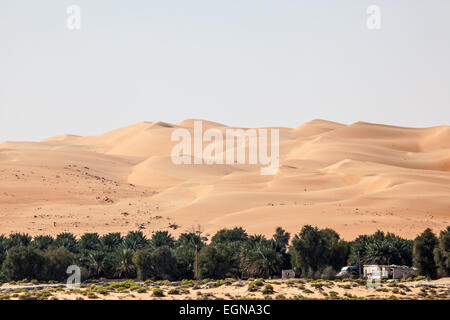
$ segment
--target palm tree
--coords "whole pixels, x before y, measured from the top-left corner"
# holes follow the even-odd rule
[[[97,251],[85,251],[86,255],[86,259],[85,264],[87,265],[90,275],[92,275],[96,278],[99,278],[103,273],[105,269],[105,264],[104,266],[105,259],[105,255],[103,252]]]
[[[64,247],[68,249],[70,251],[75,253],[78,252],[78,243],[74,235],[70,233],[62,233],[58,235],[57,236],[54,243],[56,247]]]
[[[366,252],[365,259],[366,262],[372,264],[385,265],[389,265],[391,262],[393,254],[394,256],[395,251],[394,247],[389,242],[385,241],[379,242],[373,242],[368,244],[366,248]]]
[[[204,244],[200,236],[194,233],[184,233],[179,236],[179,237],[176,243],[176,247],[188,246],[192,248],[193,248],[197,245],[199,248],[204,245]]]
[[[100,238],[101,245],[108,251],[113,251],[121,246],[123,239],[120,233],[110,233],[105,235]]]
[[[254,277],[262,277],[267,278],[280,273],[283,265],[283,257],[281,253],[277,251],[275,242],[270,240],[264,240],[260,242],[247,242],[243,247],[241,253],[241,269],[244,274]]]
[[[261,242],[266,240],[265,236],[263,235],[252,235],[248,237],[248,240],[256,243],[261,243]]]
[[[32,237],[27,234],[15,233],[10,235],[7,241],[7,249],[20,246],[27,246],[31,243]]]
[[[275,241],[279,250],[283,252],[286,251],[286,248],[289,243],[290,235],[290,233],[286,232],[283,228],[279,227],[277,227],[273,236],[273,240]]]
[[[136,277],[136,268],[133,261],[134,250],[125,248],[120,248],[115,251],[115,255],[113,263],[114,273],[118,278],[132,278]]]
[[[175,254],[180,265],[181,265],[182,275],[180,275],[184,278],[193,278],[194,274],[196,254],[205,246],[199,235],[192,233],[182,233],[179,237],[176,243]]]
[[[4,235],[0,235],[0,253],[2,252],[6,252],[8,243],[7,244],[8,240]]]
[[[174,247],[175,241],[173,237],[167,232],[169,231],[159,231],[154,233],[150,241],[151,241],[151,245],[156,249],[157,248],[165,245],[171,248],[173,248]]]
[[[54,238],[50,236],[37,236],[32,240],[31,245],[34,247],[40,250],[45,250],[47,249],[54,244]]]
[[[83,250],[99,250],[101,245],[99,235],[96,233],[85,233],[80,239],[79,244],[79,248]]]
[[[145,248],[148,244],[149,241],[146,238],[141,231],[132,231],[127,234],[127,236],[123,239],[123,243],[122,245],[126,248],[136,251],[136,250]]]

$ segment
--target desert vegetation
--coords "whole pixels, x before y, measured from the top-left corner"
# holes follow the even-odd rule
[[[449,288],[445,284],[434,281],[423,281],[424,276],[394,282],[390,280],[384,281],[376,288],[367,287],[365,281],[358,279],[342,279],[328,280],[307,278],[286,280],[252,279],[243,280],[232,278],[221,280],[206,279],[200,280],[186,280],[177,281],[159,280],[155,281],[151,280],[142,281],[126,280],[121,281],[104,279],[100,280],[92,279],[81,284],[79,289],[67,287],[63,284],[54,284],[36,285],[28,280],[24,280],[13,282],[0,286],[0,300],[92,300],[103,299],[114,300],[131,299],[135,300],[144,299],[211,300],[250,300],[254,299],[279,300],[308,300],[315,299],[338,300],[376,300],[380,299],[403,300],[447,300],[450,296]]]
[[[66,270],[69,265],[77,265],[82,269],[82,280],[109,279],[136,279],[140,281],[186,281],[215,279],[213,284],[218,287],[227,283],[227,279],[249,279],[251,290],[262,290],[266,293],[274,292],[273,284],[264,284],[265,280],[280,277],[282,269],[294,269],[297,275],[309,279],[333,280],[336,273],[342,266],[362,264],[399,264],[416,266],[419,274],[425,277],[432,278],[449,275],[450,269],[450,227],[440,233],[438,237],[428,228],[414,240],[407,240],[390,233],[378,231],[371,235],[363,235],[350,242],[342,240],[337,232],[331,229],[321,229],[306,225],[293,237],[280,227],[276,229],[274,235],[269,239],[261,235],[248,235],[243,228],[224,229],[217,232],[208,243],[197,233],[183,233],[176,240],[166,231],[155,232],[149,239],[140,231],[133,231],[124,236],[119,233],[111,233],[100,236],[96,233],[87,233],[78,238],[69,233],[61,233],[55,237],[47,236],[37,236],[33,238],[25,234],[12,234],[8,236],[0,236],[0,260],[1,266],[0,281],[5,282],[31,280],[35,282],[61,282],[67,278]],[[315,287],[325,287],[327,282],[318,282]],[[177,291],[171,291],[168,295],[177,295]],[[157,290],[155,296],[162,294]]]

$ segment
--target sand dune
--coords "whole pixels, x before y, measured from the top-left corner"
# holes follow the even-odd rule
[[[321,120],[314,120],[294,128],[280,128],[280,167],[274,176],[260,176],[260,166],[247,164],[231,165],[174,165],[169,155],[176,142],[170,141],[173,129],[184,128],[193,134],[194,120],[190,119],[176,124],[161,122],[141,122],[97,136],[85,137],[66,135],[50,138],[37,143],[27,142],[3,142],[0,146],[0,233],[25,232],[32,234],[56,234],[67,230],[74,233],[126,231],[139,229],[148,234],[156,230],[168,230],[175,234],[200,228],[206,236],[224,227],[242,226],[252,233],[271,235],[277,225],[295,233],[305,224],[335,228],[346,240],[379,229],[396,233],[406,237],[413,237],[427,227],[439,231],[448,225],[450,220],[450,127],[407,128],[359,122],[349,125]],[[224,133],[228,126],[204,120],[203,130],[214,128]]]

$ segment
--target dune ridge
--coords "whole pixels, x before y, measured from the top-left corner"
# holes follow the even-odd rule
[[[450,127],[446,125],[427,128],[408,128],[360,122],[349,125],[317,119],[293,128],[280,128],[280,167],[274,176],[260,176],[259,165],[173,165],[169,154],[176,142],[171,141],[171,134],[175,128],[183,128],[193,133],[194,118],[175,124],[160,121],[139,123],[114,130],[98,136],[63,135],[36,142],[5,142],[0,144],[0,233],[25,232],[32,235],[71,232],[78,234],[89,232],[123,232],[139,229],[148,234],[156,230],[168,230],[174,234],[199,229],[207,236],[224,227],[241,226],[252,232],[270,236],[277,225],[295,233],[305,224],[335,228],[345,239],[351,239],[360,234],[373,232],[379,229],[412,238],[428,226],[436,232],[446,227],[450,220]],[[224,132],[228,126],[215,122],[203,121],[203,130],[213,128]]]

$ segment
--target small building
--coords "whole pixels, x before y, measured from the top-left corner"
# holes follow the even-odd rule
[[[365,279],[370,278],[374,278],[379,277],[382,279],[405,279],[411,277],[415,275],[415,269],[411,267],[406,266],[390,265],[363,265],[363,276]]]
[[[290,279],[295,278],[295,274],[294,270],[290,269],[291,270],[282,270],[282,279]]]

